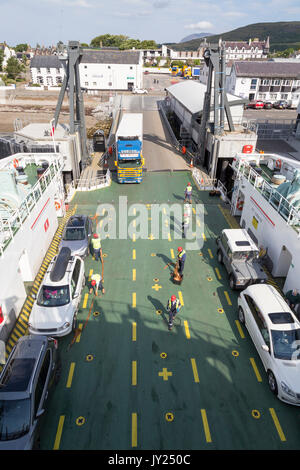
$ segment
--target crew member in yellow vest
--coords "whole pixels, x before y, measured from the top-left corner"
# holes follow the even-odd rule
[[[96,273],[91,276],[91,282],[90,295],[94,290],[94,293],[97,297],[98,295],[98,290],[101,290],[103,294],[105,294],[105,290],[103,286],[102,279],[101,275]]]
[[[186,203],[188,199],[189,204],[190,203],[192,203],[192,187],[190,181],[187,185],[187,187],[185,189],[185,198],[184,202]]]
[[[100,257],[102,264],[103,262],[102,250],[101,245],[101,240],[98,234],[96,232],[93,236],[91,243],[94,256],[96,261],[98,261]]]
[[[171,330],[173,325],[173,320],[179,311],[181,307],[181,305],[179,299],[177,299],[175,295],[172,295],[167,304],[167,311],[169,312],[169,316],[168,329]]]
[[[186,252],[182,247],[178,247],[178,252],[177,259],[179,268],[178,271],[181,277],[183,276],[184,264],[185,264],[186,256]]]

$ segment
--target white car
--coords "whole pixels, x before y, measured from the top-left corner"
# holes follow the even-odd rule
[[[81,257],[71,255],[71,249],[63,246],[58,255],[54,257],[50,264],[36,297],[28,322],[29,330],[29,334],[48,335],[58,337],[64,336],[75,330],[77,313],[81,297],[82,288],[85,283],[84,268],[84,263]]]
[[[141,89],[133,88],[132,93],[137,94],[148,94],[148,91],[145,89]]]
[[[246,326],[249,333],[260,357],[267,374],[269,386],[272,392],[281,400],[290,404],[300,406],[300,322],[285,301],[281,295],[272,285],[264,284],[257,284],[248,287],[240,293],[238,300],[238,317],[240,322]]]

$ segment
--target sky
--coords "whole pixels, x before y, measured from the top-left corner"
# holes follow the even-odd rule
[[[218,33],[226,32],[246,25],[261,22],[300,21],[300,0],[268,0],[260,1],[256,0],[244,2],[240,0],[215,0],[214,2],[197,0],[0,0],[0,42],[6,41],[7,45],[14,46],[20,43],[27,43],[34,47],[38,44],[47,46],[54,45],[59,41],[66,43],[70,40],[75,40],[89,44],[94,37],[104,34],[122,34],[134,39],[147,40],[154,40],[158,43],[177,42],[188,35],[201,32]]]

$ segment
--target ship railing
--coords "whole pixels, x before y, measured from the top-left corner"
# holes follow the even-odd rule
[[[51,155],[53,161],[49,161],[49,166],[32,187],[22,201],[17,209],[13,209],[10,213],[0,215],[0,256],[3,256],[5,250],[18,231],[24,224],[26,220],[38,202],[53,180],[58,174],[61,175],[62,163],[62,158],[53,158],[53,154],[25,154],[16,154],[1,160],[0,167],[2,169],[6,168],[10,169],[11,165],[14,165],[14,160],[18,160],[19,166],[25,166],[30,163],[39,164],[43,161],[47,160],[47,155]]]
[[[106,174],[98,176],[94,178],[80,179],[74,182],[73,188],[77,191],[90,191],[98,189],[101,189],[110,185],[111,183],[111,174],[109,169],[107,169]]]
[[[285,220],[287,224],[293,227],[298,233],[300,236],[300,210],[292,204],[283,196],[268,182],[258,173],[246,162],[242,162],[236,170],[236,179],[240,179],[241,175],[242,176],[247,179],[249,183],[253,185],[254,187],[269,203],[281,216]]]
[[[213,178],[210,178],[200,170],[196,168],[193,168],[192,175],[198,187],[198,189],[203,190],[211,190],[216,189],[217,185],[217,179]]]

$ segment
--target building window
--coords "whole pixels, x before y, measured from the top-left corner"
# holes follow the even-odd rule
[[[37,68],[37,73],[40,74],[41,74],[41,69],[39,68]]]
[[[291,80],[284,80],[283,83],[283,85],[288,86],[292,85],[291,84]]]
[[[85,82],[85,86],[89,86],[89,82]]]
[[[270,80],[266,79],[264,79],[261,81],[262,85],[268,86],[270,84]]]
[[[97,84],[97,82],[93,82],[93,86],[96,86]]]
[[[84,68],[86,69],[87,67],[85,64]]]
[[[291,97],[292,100],[298,100],[300,95],[298,94],[292,94]]]
[[[130,70],[134,69],[132,68],[134,67],[130,66]]]
[[[250,88],[251,90],[255,90],[257,85],[257,79],[253,79],[251,80],[251,84]]]
[[[282,93],[281,95],[281,99],[284,100],[286,100],[288,98],[288,94],[286,93]]]
[[[270,93],[270,100],[276,100],[277,98],[277,93]]]
[[[271,81],[271,85],[274,86],[280,86],[280,81],[281,80],[275,79]]]
[[[266,94],[264,93],[259,93],[258,95],[258,99],[262,100],[266,99]]]
[[[112,86],[112,82],[108,82],[108,86]]]
[[[47,73],[51,73],[51,72],[50,68],[47,68]]]
[[[111,69],[111,66],[108,66],[108,69]]]

